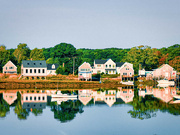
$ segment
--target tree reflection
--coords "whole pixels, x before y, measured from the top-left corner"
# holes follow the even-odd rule
[[[133,118],[137,118],[142,120],[144,119],[148,119],[154,117],[156,117],[156,113],[159,109],[162,112],[167,112],[174,115],[180,115],[180,104],[172,104],[166,103],[156,98],[152,95],[147,95],[143,98],[144,97],[140,97],[138,96],[138,92],[136,89],[135,94],[133,101],[133,102],[129,103],[133,106],[133,110],[131,110],[128,112],[131,116]]]
[[[83,106],[81,102],[77,100],[78,101],[74,101],[68,100],[70,101],[63,102],[59,105],[58,106],[57,102],[51,102],[51,111],[55,112],[54,113],[54,118],[60,120],[62,122],[66,122],[74,119],[77,113],[83,113]]]
[[[17,96],[17,102],[15,106],[14,112],[15,112],[20,120],[27,119],[27,116],[29,116],[29,113],[27,109],[23,109],[22,107],[21,100],[21,95],[18,91]]]
[[[1,93],[0,96],[0,117],[6,117],[7,112],[11,111],[9,109],[9,104],[3,99],[3,95]]]

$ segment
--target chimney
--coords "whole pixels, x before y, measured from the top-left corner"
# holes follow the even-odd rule
[[[32,57],[31,60],[32,62]]]
[[[64,68],[64,64],[63,62],[63,66]]]

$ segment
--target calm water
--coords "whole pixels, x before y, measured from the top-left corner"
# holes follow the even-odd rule
[[[98,89],[61,91],[63,95],[67,94],[76,95],[79,97],[70,99],[66,98],[52,98],[53,94],[56,94],[57,90],[0,90],[0,133],[3,135],[17,134],[18,135],[29,135],[36,134],[51,135],[49,134],[58,135],[90,135],[94,134],[101,135],[120,135],[118,134],[127,135],[135,134],[140,135],[171,135],[169,134],[179,135],[180,113],[180,100],[175,100],[173,97],[177,96],[177,87],[158,88],[154,88],[150,86],[143,87],[134,89],[133,87],[122,87],[112,90]]]

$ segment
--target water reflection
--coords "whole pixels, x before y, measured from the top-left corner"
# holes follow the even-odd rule
[[[108,105],[106,106],[112,107],[121,104],[127,104],[133,107],[128,112],[132,118],[142,119],[140,120],[152,118],[157,116],[157,111],[167,112],[174,115],[180,115],[180,100],[174,99],[174,97],[177,97],[177,87],[164,87],[166,88],[148,86],[135,88],[132,86],[128,86],[126,87],[119,87],[116,89],[107,90],[105,89],[91,89],[69,90],[62,90],[62,95],[78,95],[78,98],[71,98],[71,96],[61,98],[63,97],[52,98],[51,95],[57,93],[57,90],[9,90],[1,91],[0,98],[0,117],[6,117],[10,110],[10,107],[14,107],[14,112],[20,120],[27,119],[30,113],[34,114],[36,116],[43,114],[43,110],[48,106],[53,114],[54,114],[54,118],[61,122],[66,122],[70,121],[74,119],[78,113],[80,114],[84,112],[83,108],[86,107],[92,106],[91,110],[95,106]]]

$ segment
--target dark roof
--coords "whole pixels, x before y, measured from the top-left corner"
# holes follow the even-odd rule
[[[54,64],[55,65],[55,69],[52,68],[52,66],[53,64],[47,64],[47,70],[56,70],[59,66],[59,64]]]
[[[120,67],[126,62],[116,62],[116,67]]]
[[[30,103],[23,103],[22,108],[25,109],[31,109],[29,108],[36,109],[42,109],[46,108],[46,104],[48,103],[40,102],[36,103],[38,102],[32,102]]]
[[[23,67],[33,67],[46,68],[47,67],[46,62],[45,60],[24,60],[22,61]]]
[[[105,64],[107,61],[108,60],[95,60],[95,64]]]

